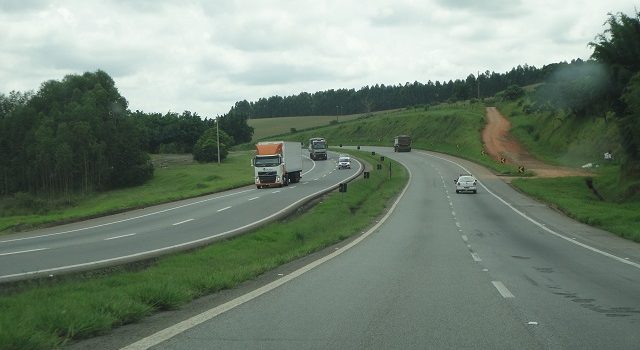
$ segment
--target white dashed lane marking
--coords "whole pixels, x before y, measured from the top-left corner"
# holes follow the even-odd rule
[[[188,219],[177,223],[171,224],[174,226],[180,225],[194,220],[193,217],[192,219]]]
[[[117,239],[122,238],[129,237],[137,234],[135,233],[129,233],[131,234],[127,234],[113,237],[106,238],[104,239],[105,241]]]
[[[498,281],[493,281],[491,282],[498,291],[501,294],[503,298],[513,298],[515,297],[506,287],[502,282]]]
[[[0,253],[0,256],[14,255],[17,254],[27,253],[41,251],[49,249],[50,248],[37,248],[39,249],[34,249],[19,251],[4,253]]]

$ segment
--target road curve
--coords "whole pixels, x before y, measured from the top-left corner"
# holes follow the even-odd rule
[[[411,180],[404,195],[384,222],[374,228],[365,239],[324,259],[274,278],[271,283],[223,303],[217,300],[193,317],[173,320],[174,325],[159,330],[139,325],[110,342],[102,339],[101,348],[114,348],[114,344],[131,343],[123,349],[253,349],[306,349],[343,348],[376,349],[400,348],[405,349],[636,349],[640,339],[640,246],[573,221],[515,191],[488,171],[468,162],[429,152],[393,153],[389,148],[364,148],[398,160],[410,170]],[[473,172],[482,181],[478,194],[455,194],[452,181],[460,172]]]
[[[332,153],[329,160],[315,162],[307,158],[303,161],[303,177],[300,183],[281,188],[263,189],[259,190],[252,186],[225,192],[147,208],[72,224],[7,236],[0,238],[0,283],[31,278],[92,269],[146,259],[168,253],[188,249],[248,231],[268,221],[276,219],[294,210],[305,202],[337,187],[339,183],[352,179],[362,171],[362,164],[354,160],[352,169],[336,170],[337,155]]]

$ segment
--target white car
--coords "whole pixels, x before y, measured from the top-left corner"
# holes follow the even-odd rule
[[[350,157],[346,156],[340,156],[338,160],[338,169],[349,169],[351,168],[350,161]]]
[[[454,180],[456,187],[456,193],[467,192],[477,193],[477,179],[473,176],[469,174],[461,174],[458,178]]]

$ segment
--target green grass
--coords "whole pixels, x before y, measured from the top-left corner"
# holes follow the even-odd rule
[[[294,128],[298,131],[315,128],[328,125],[333,122],[343,122],[357,119],[363,116],[365,114],[355,114],[353,115],[327,116],[314,116],[292,117],[283,117],[252,119],[248,119],[248,125],[254,128],[254,133],[252,138],[252,142],[273,136],[286,134],[291,132],[291,128]]]
[[[616,122],[610,119],[607,123],[601,116],[579,119],[569,116],[564,111],[525,113],[522,108],[528,103],[526,98],[519,101],[499,104],[499,109],[512,122],[512,134],[535,156],[549,163],[570,166],[577,166],[589,163],[598,164],[599,168],[594,168],[593,182],[595,187],[604,200],[599,200],[586,185],[586,177],[553,178],[543,179],[517,179],[511,183],[523,192],[549,204],[573,218],[588,225],[595,226],[640,243],[640,198],[629,197],[627,188],[640,186],[640,180],[621,179],[618,159],[607,165],[603,160],[603,153],[608,150],[612,150],[614,154],[622,154]]]
[[[532,154],[549,163],[574,167],[589,163],[602,163],[603,153],[610,149],[614,154],[621,154],[617,124],[613,121],[606,122],[602,116],[579,119],[568,115],[564,111],[528,113],[523,112],[523,106],[527,105],[527,98],[514,102],[503,102],[498,104],[499,110],[513,123],[511,132]]]
[[[445,153],[471,160],[486,166],[501,174],[517,175],[517,167],[507,164],[501,164],[487,155],[482,154],[483,147],[481,137],[481,132],[485,123],[485,105],[478,103],[457,103],[455,104],[444,104],[436,106],[411,108],[374,115],[364,116],[356,120],[342,122],[338,125],[331,125],[319,128],[313,130],[274,136],[282,139],[306,143],[309,138],[319,136],[326,138],[330,146],[336,147],[340,144],[347,145],[363,145],[392,146],[394,136],[401,134],[409,134],[412,138],[412,147]]]
[[[605,200],[601,201],[587,186],[585,177],[548,178],[528,179],[515,179],[512,183],[515,187],[533,197],[550,204],[574,219],[592,226],[598,227],[633,241],[640,242],[640,202],[636,201],[622,202],[618,200],[621,194],[618,186],[614,185],[617,181],[618,171],[614,166],[602,170],[598,176],[593,177],[593,186]]]
[[[84,279],[79,276],[62,278],[56,281],[36,281],[24,282],[13,292],[6,292],[0,296],[0,349],[50,349],[62,346],[70,340],[82,339],[109,332],[113,327],[137,321],[157,311],[175,309],[197,297],[235,286],[241,282],[255,277],[282,264],[326,247],[362,231],[378,218],[409,179],[405,169],[393,161],[394,172],[390,180],[386,171],[371,171],[370,179],[350,182],[347,193],[333,192],[305,213],[266,226],[253,232],[191,252],[161,258],[151,266],[141,271],[127,271],[123,268],[107,276]],[[379,161],[377,157],[359,151],[358,157],[373,164]]]
[[[153,179],[141,186],[99,193],[92,193],[72,199],[73,205],[55,208],[45,211],[26,214],[5,214],[0,217],[0,234],[7,233],[9,229],[19,230],[32,228],[51,223],[67,222],[84,218],[120,212],[125,210],[144,207],[160,203],[173,201],[216,192],[253,183],[253,171],[250,165],[251,152],[231,152],[226,160],[221,164],[203,164],[188,162],[157,162]],[[4,198],[5,205],[9,199]]]

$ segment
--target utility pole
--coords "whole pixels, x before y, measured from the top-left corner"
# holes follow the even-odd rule
[[[477,81],[477,98],[480,99],[480,82],[479,77],[480,79],[480,74],[478,70]]]
[[[339,122],[338,118],[339,112],[339,107],[337,104],[336,109],[336,120],[337,124]]]
[[[220,150],[219,133],[219,115],[216,119],[217,143],[217,154],[218,164],[220,164]]]

